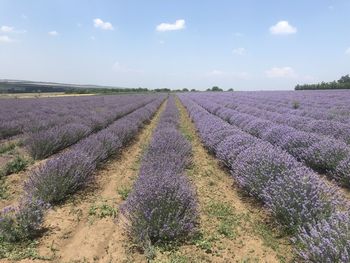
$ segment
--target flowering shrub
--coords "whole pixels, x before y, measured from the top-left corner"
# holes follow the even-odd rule
[[[307,132],[299,131],[294,130],[294,131],[281,136],[279,143],[280,146],[285,150],[292,155],[297,157],[300,160],[304,160],[306,157],[307,152],[309,147],[310,147],[314,144],[320,142],[320,138],[317,136]]]
[[[183,173],[190,160],[191,150],[190,144],[180,133],[177,129],[179,116],[173,97],[170,97],[168,101],[167,106],[161,117],[158,125],[154,133],[150,144],[142,160],[139,177],[135,183],[132,191],[128,196],[127,200],[121,205],[121,212],[126,221],[126,228],[128,233],[135,242],[142,247],[147,250],[151,244],[156,244],[160,242],[179,241],[186,238],[195,231],[198,218],[198,212],[196,194],[189,181]]]
[[[299,165],[292,157],[282,150],[271,147],[271,145],[266,143],[259,143],[242,151],[237,157],[234,163],[232,173],[237,179],[241,187],[247,191],[251,195],[262,200],[262,195],[264,188],[277,178],[281,177],[290,176]]]
[[[220,142],[216,148],[216,156],[222,161],[233,171],[235,168],[235,162],[238,155],[243,151],[248,148],[249,148],[258,143],[256,139],[254,137],[238,132],[235,133],[237,134],[226,137],[223,141]]]
[[[91,157],[84,153],[79,151],[74,151],[61,155],[54,159],[48,160],[45,164],[34,170],[28,179],[25,184],[25,191],[27,194],[51,204],[57,203],[63,200],[71,194],[82,188],[91,182],[94,169],[96,164]]]
[[[48,130],[41,131],[30,136],[26,142],[27,148],[31,155],[35,159],[41,159],[45,158],[74,143],[86,135],[89,131],[88,127],[78,124],[69,124],[59,127],[54,127]]]
[[[340,183],[342,185],[348,188],[350,188],[350,156],[339,162],[339,163],[337,166],[333,175]]]
[[[263,191],[264,200],[265,204],[277,220],[288,232],[295,233],[300,226],[304,226],[315,221],[317,222],[328,217],[335,212],[336,208],[340,206],[339,199],[335,188],[326,187],[326,185],[315,175],[302,169],[301,169],[292,176],[279,177],[269,183]]]
[[[48,207],[45,203],[39,200],[29,197],[20,201],[19,207],[8,207],[3,209],[0,213],[0,241],[11,242],[15,242],[34,238],[40,232],[43,218],[45,211]]]
[[[348,212],[338,212],[333,214],[331,218],[323,219],[316,223],[307,225],[301,229],[296,238],[295,241],[298,246],[298,253],[301,258],[307,262],[320,262],[324,263],[339,262],[350,262],[350,217]]]
[[[317,170],[331,174],[336,170],[336,168],[341,161],[347,158],[350,154],[349,150],[346,144],[334,140],[330,140],[326,139],[328,140],[323,140],[318,143],[313,144],[308,150],[305,155],[306,155],[306,162],[312,167]]]

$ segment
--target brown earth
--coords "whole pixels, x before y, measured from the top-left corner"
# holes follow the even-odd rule
[[[42,258],[46,258],[49,262],[128,262],[132,253],[140,255],[134,255],[133,258],[138,258],[137,261],[144,262],[144,256],[133,250],[133,246],[125,235],[122,225],[116,222],[115,218],[119,205],[124,201],[120,192],[124,189],[130,189],[138,173],[139,164],[144,150],[151,138],[152,133],[165,106],[164,102],[149,124],[145,125],[133,142],[133,143],[123,150],[120,156],[107,162],[102,169],[98,171],[96,175],[97,179],[94,186],[79,194],[65,204],[51,209],[45,219],[44,226],[47,230],[43,237],[39,240],[39,244],[37,249],[39,254]],[[45,262],[45,260],[30,260],[26,259],[19,262]]]
[[[200,233],[199,237],[178,248],[168,251],[159,252],[156,258],[156,262],[283,262],[292,260],[292,249],[287,237],[281,238],[279,232],[275,230],[267,213],[263,210],[249,198],[242,195],[240,191],[233,181],[226,169],[221,166],[217,159],[207,152],[203,146],[193,124],[189,118],[185,108],[177,101],[181,116],[181,129],[184,134],[192,143],[193,159],[193,166],[186,172],[197,190],[200,209]]]

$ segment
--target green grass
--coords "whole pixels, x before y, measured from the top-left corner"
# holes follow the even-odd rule
[[[115,218],[117,215],[117,209],[104,202],[105,203],[99,204],[94,204],[90,207],[89,212],[89,216],[91,216],[96,217],[100,219],[104,218],[109,217]]]
[[[0,177],[0,200],[2,199],[6,199],[8,196],[7,190],[7,186],[3,178]]]
[[[121,196],[122,200],[126,200],[128,196],[131,191],[131,189],[132,188],[128,187],[122,186],[124,187],[119,188],[117,191],[120,196]]]
[[[40,256],[37,250],[38,241],[32,241],[21,243],[11,243],[5,242],[2,240],[0,240],[0,259],[5,258],[12,260],[20,260],[28,258],[32,259],[47,260],[51,260],[51,258],[50,257],[46,257]]]
[[[16,147],[16,143],[12,142],[7,142],[9,143],[5,143],[1,145],[0,146],[0,154],[2,154],[12,150]]]
[[[219,220],[219,224],[217,228],[218,233],[228,238],[235,238],[236,236],[236,229],[240,223],[241,221],[242,216],[236,214],[229,205],[219,202],[211,202],[207,208],[207,212],[211,217],[215,217]]]
[[[17,173],[25,169],[28,165],[30,163],[29,160],[28,160],[21,156],[17,155],[14,159],[7,163],[0,173],[0,176],[5,176],[13,173]]]

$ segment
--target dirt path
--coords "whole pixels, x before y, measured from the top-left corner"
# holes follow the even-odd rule
[[[215,158],[206,151],[196,133],[195,128],[190,120],[186,111],[179,101],[177,101],[181,116],[181,128],[186,137],[191,141],[193,150],[193,165],[187,172],[197,190],[200,206],[200,214],[201,234],[187,245],[181,246],[180,248],[165,252],[159,252],[155,262],[283,262],[288,261],[292,258],[290,245],[287,238],[278,238],[278,233],[273,231],[266,214],[248,198],[241,196],[237,187],[232,185],[233,181],[229,174],[219,163]]]
[[[129,253],[131,245],[124,235],[124,232],[121,225],[116,223],[115,217],[119,206],[122,202],[124,196],[132,186],[132,184],[137,175],[141,156],[151,137],[152,133],[165,106],[165,102],[163,104],[149,124],[144,127],[132,144],[124,150],[119,158],[108,162],[102,170],[98,171],[96,184],[93,189],[85,191],[66,204],[49,212],[45,221],[45,226],[49,231],[40,241],[38,250],[40,255],[51,259],[52,262],[128,262],[130,257]],[[138,256],[143,259],[144,257]]]

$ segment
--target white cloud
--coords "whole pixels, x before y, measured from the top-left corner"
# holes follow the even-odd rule
[[[53,37],[58,36],[59,35],[57,31],[51,31],[47,33],[49,34],[49,35]]]
[[[246,53],[246,49],[242,47],[240,48],[233,49],[233,54],[240,55],[245,55]]]
[[[5,35],[0,35],[0,43],[9,43],[14,42],[14,39],[11,38]]]
[[[345,54],[350,55],[350,47],[346,49]]]
[[[14,28],[9,26],[4,25],[0,27],[0,31],[5,33],[9,33],[14,31]]]
[[[285,67],[274,67],[269,70],[265,71],[266,76],[269,78],[293,78],[297,77],[297,75],[293,68],[287,66]]]
[[[114,29],[113,25],[109,22],[105,22],[101,19],[99,18],[97,18],[93,20],[94,26],[95,28],[99,28],[103,30],[114,30]]]
[[[290,25],[288,21],[279,21],[277,24],[270,27],[270,33],[276,35],[283,35],[294,34],[297,32],[297,28]]]
[[[181,30],[185,28],[185,20],[181,19],[180,20],[176,20],[175,23],[172,24],[168,23],[162,23],[158,25],[157,24],[156,30],[160,32],[171,31],[177,30]]]
[[[15,28],[10,26],[9,26],[4,25],[0,27],[0,32],[7,33],[22,34],[27,32],[24,30],[15,30]]]

